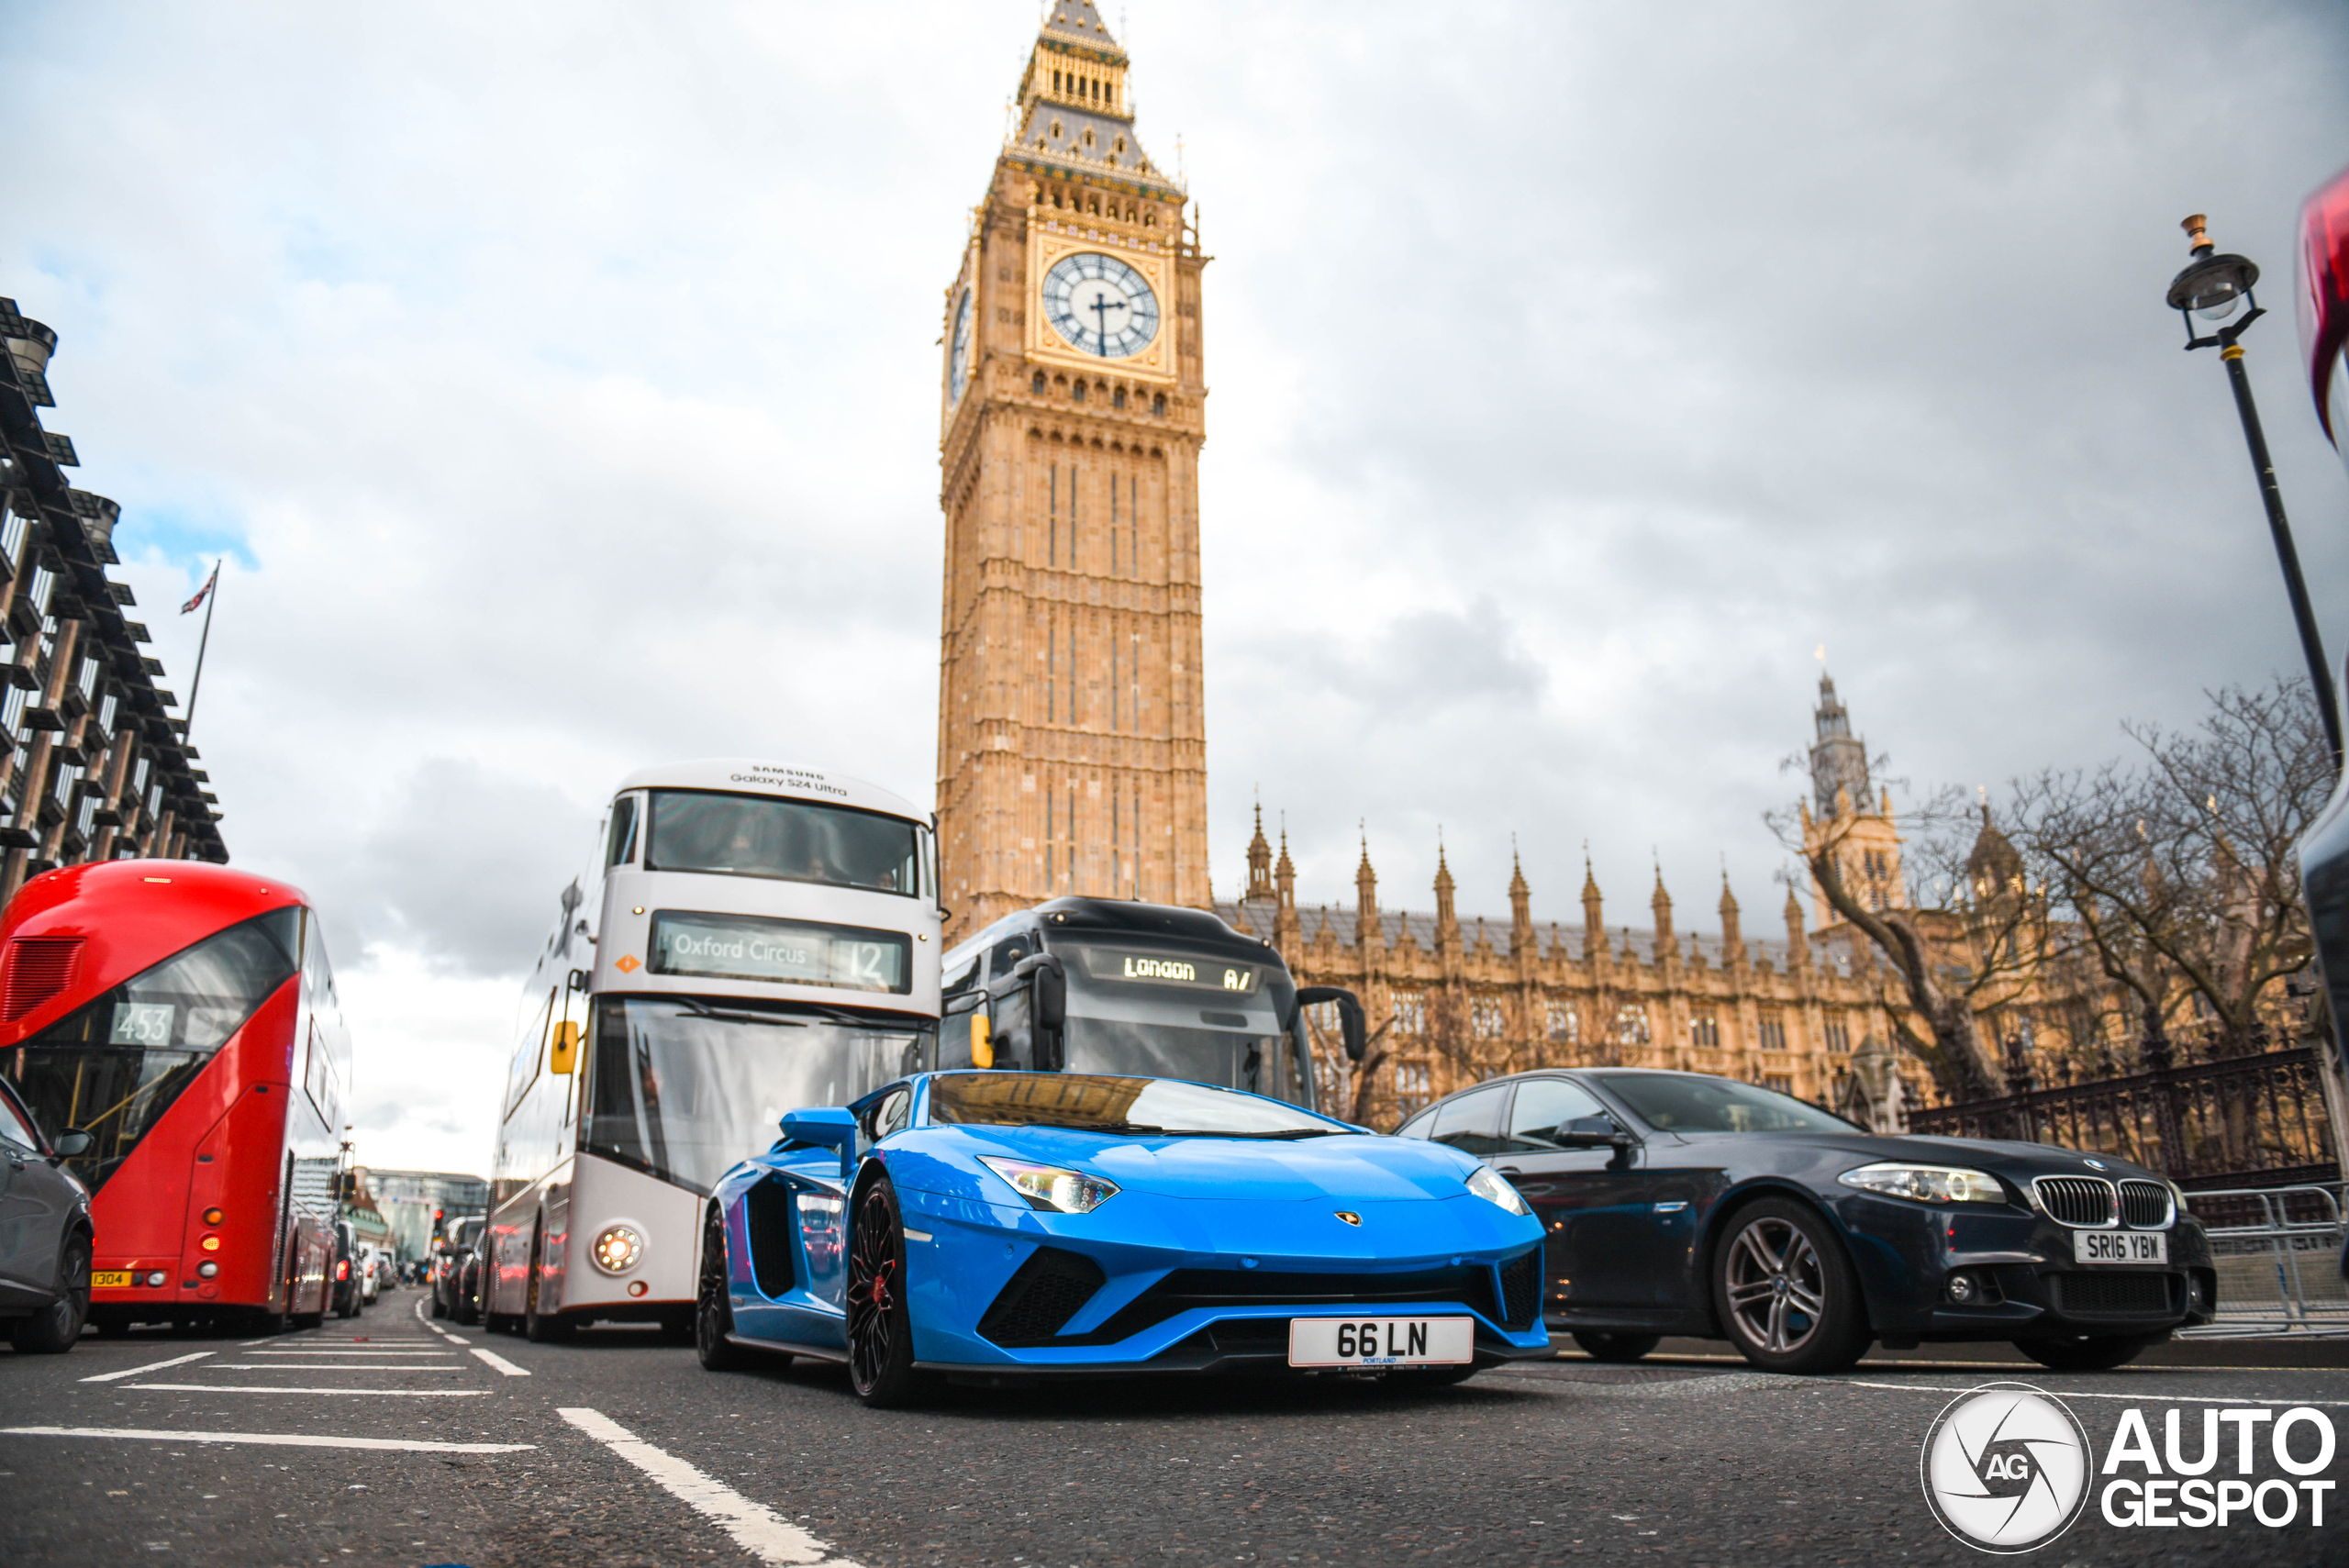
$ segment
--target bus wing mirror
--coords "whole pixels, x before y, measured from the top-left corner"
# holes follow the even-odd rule
[[[1022,961],[1013,971],[1014,983],[1024,982],[1030,987],[1031,1019],[1035,1027],[1055,1032],[1065,1027],[1067,1013],[1067,988],[1064,967],[1057,955],[1039,954]]]
[[[854,1175],[855,1148],[859,1129],[855,1116],[843,1106],[808,1107],[787,1112],[781,1119],[781,1129],[786,1140],[822,1146],[836,1146],[840,1149],[841,1175],[844,1183]]]
[[[52,1140],[51,1149],[60,1159],[71,1159],[82,1156],[93,1146],[94,1139],[89,1132],[79,1129],[70,1129],[61,1133]]]
[[[576,1021],[565,1019],[555,1023],[551,1051],[549,1070],[552,1074],[568,1075],[574,1072],[580,1030]]]
[[[1364,1011],[1358,998],[1350,989],[1335,986],[1301,987],[1296,994],[1299,1008],[1326,1003],[1334,1004],[1338,1009],[1343,1050],[1349,1061],[1360,1063],[1366,1054],[1367,1036]]]

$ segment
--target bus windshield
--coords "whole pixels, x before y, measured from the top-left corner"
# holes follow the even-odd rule
[[[863,1020],[847,1014],[763,1007],[735,999],[599,997],[594,1013],[583,1147],[707,1195],[725,1170],[774,1142],[783,1113],[798,1106],[844,1105],[893,1080],[933,1065],[936,1033],[928,1026]]]
[[[796,800],[694,791],[652,790],[645,864],[649,870],[742,875],[911,895],[918,893],[918,842],[916,824],[897,817]]]
[[[101,1188],[221,1047],[297,969],[301,910],[288,906],[220,931],[97,997],[1,1056],[0,1061],[50,1135],[75,1128],[94,1134],[92,1148],[66,1162],[94,1193]]]
[[[1293,1004],[1294,985],[1286,970],[1269,951],[1254,962],[1178,943],[1143,940],[1131,941],[1074,940],[1052,934],[1047,944],[1063,960],[1069,987],[1063,1067],[1070,1073],[1131,1073],[1208,1083],[1308,1105],[1308,1090],[1297,1073],[1292,1039],[1281,1026],[1281,1009]],[[1016,998],[1008,1011],[1016,1028],[1019,1003]]]

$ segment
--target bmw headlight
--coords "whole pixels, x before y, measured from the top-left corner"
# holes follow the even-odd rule
[[[620,1224],[608,1227],[596,1236],[591,1249],[591,1258],[597,1268],[609,1274],[618,1275],[633,1268],[641,1259],[644,1243],[640,1233],[630,1226]]]
[[[1493,1203],[1509,1213],[1521,1216],[1530,1215],[1531,1211],[1514,1186],[1489,1168],[1480,1164],[1465,1181],[1470,1192]]]
[[[1005,1181],[1036,1210],[1085,1215],[1119,1192],[1116,1184],[1083,1173],[1004,1158],[981,1156],[979,1161]]]
[[[1992,1175],[1972,1169],[1887,1162],[1869,1164],[1842,1173],[1839,1179],[1843,1184],[1886,1195],[1939,1204],[1975,1203],[2005,1204],[2008,1200],[2005,1190]]]

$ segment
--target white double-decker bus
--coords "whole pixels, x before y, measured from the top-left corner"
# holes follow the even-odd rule
[[[525,990],[501,1112],[482,1289],[490,1324],[549,1340],[593,1318],[662,1322],[689,1336],[696,1296],[701,1206],[720,1173],[776,1140],[780,1115],[796,1106],[841,1105],[897,1076],[934,1066],[940,999],[940,917],[932,824],[902,798],[852,778],[771,763],[718,760],[649,768],[623,781],[599,829],[597,862],[562,892],[561,917]]]

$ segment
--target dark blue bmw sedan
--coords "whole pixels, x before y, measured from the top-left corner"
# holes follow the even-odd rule
[[[1398,1129],[1475,1154],[1513,1183],[1545,1225],[1546,1320],[1600,1360],[1636,1361],[1668,1334],[1728,1340],[1758,1368],[1810,1374],[1848,1369],[1875,1342],[1900,1351],[1929,1341],[2007,1340],[2043,1365],[2072,1372],[2114,1367],[2215,1311],[2216,1279],[2205,1235],[2168,1181],[2128,1161],[2033,1143],[1874,1134],[1787,1095],[1714,1075],[1649,1069],[1591,1068],[1527,1073],[1482,1084],[1437,1102]]]

